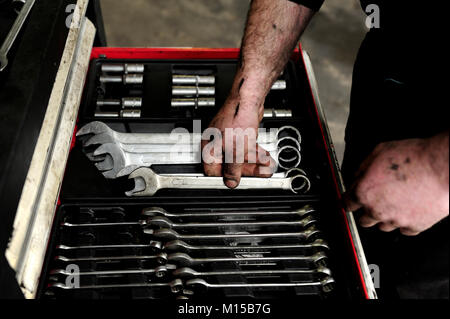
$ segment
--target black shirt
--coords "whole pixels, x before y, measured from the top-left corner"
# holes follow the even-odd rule
[[[347,185],[351,185],[355,172],[361,163],[378,144],[385,141],[429,137],[449,129],[448,120],[448,99],[444,96],[448,89],[443,86],[447,82],[448,58],[444,56],[443,44],[446,40],[444,10],[434,1],[419,5],[409,0],[360,0],[363,10],[370,4],[378,4],[380,16],[380,28],[374,28],[369,31],[361,46],[354,68],[350,110],[350,114],[346,130],[346,148],[343,166],[343,174]],[[449,298],[449,250],[448,217],[440,223],[415,237],[401,236],[399,232],[383,233],[374,227],[370,229],[359,229],[369,263],[379,264],[381,271],[382,290],[381,295],[389,297],[418,298]],[[290,0],[315,10],[319,10],[324,0]]]

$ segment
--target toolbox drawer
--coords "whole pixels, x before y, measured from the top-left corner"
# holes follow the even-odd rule
[[[152,239],[133,228],[125,228],[117,232],[111,231],[87,232],[90,237],[94,233],[95,240],[89,239],[84,243],[79,232],[68,231],[60,224],[70,221],[79,221],[80,216],[111,211],[106,220],[111,222],[117,215],[120,221],[139,221],[142,210],[149,207],[159,207],[171,212],[207,211],[240,209],[268,211],[275,209],[294,210],[311,204],[315,207],[321,236],[329,245],[327,268],[331,269],[336,285],[331,293],[323,293],[315,288],[305,289],[290,288],[273,293],[256,290],[229,289],[205,291],[195,294],[191,297],[197,300],[215,296],[220,297],[277,298],[281,296],[294,297],[312,297],[324,299],[372,298],[372,289],[367,277],[367,268],[352,215],[345,213],[340,205],[341,188],[339,172],[322,112],[311,76],[301,50],[296,50],[282,76],[287,83],[287,90],[271,92],[266,100],[266,108],[292,109],[292,118],[264,118],[261,127],[268,129],[290,125],[298,129],[302,136],[300,168],[305,170],[313,185],[307,194],[293,194],[288,191],[242,190],[162,190],[152,197],[126,197],[125,192],[133,188],[133,181],[123,177],[116,179],[106,179],[86,156],[79,138],[74,137],[54,219],[53,226],[39,285],[38,298],[172,298],[177,295],[166,294],[165,288],[105,289],[83,292],[48,287],[53,282],[63,281],[65,277],[55,273],[55,269],[63,269],[68,263],[61,264],[55,257],[63,253],[58,245],[98,244],[108,242],[120,243],[129,242],[121,237],[131,233],[135,244],[141,244]],[[92,121],[102,121],[117,131],[130,133],[169,132],[178,126],[193,132],[195,119],[203,131],[223,103],[231,86],[238,59],[239,51],[235,49],[152,49],[94,48],[77,122],[77,129]],[[199,107],[177,108],[171,107],[171,74],[179,74],[180,69],[214,75],[216,79],[215,107]],[[141,63],[145,65],[143,86],[127,87],[113,84],[99,87],[100,64],[105,63]],[[124,97],[124,94],[143,97],[140,118],[95,117],[96,101],[100,96],[107,99]],[[201,164],[170,166],[163,165],[152,167],[157,173],[202,173]],[[153,282],[147,275],[140,274],[128,276],[120,282],[125,283],[134,280]],[[109,284],[109,279],[86,280],[82,278],[82,285]],[[124,252],[144,255],[149,252],[142,248],[135,248]],[[275,239],[269,239],[270,244],[280,243]]]

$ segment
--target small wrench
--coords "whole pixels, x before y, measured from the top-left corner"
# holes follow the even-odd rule
[[[183,282],[179,279],[175,279],[174,281],[167,283],[139,283],[121,284],[99,285],[78,286],[76,285],[68,285],[60,283],[52,283],[48,285],[48,288],[56,288],[66,290],[80,290],[84,289],[88,290],[97,289],[107,289],[130,288],[150,288],[169,287],[173,293],[178,293],[183,290]]]
[[[160,242],[154,241],[150,241],[149,244],[128,244],[106,245],[92,245],[76,246],[58,245],[55,249],[62,250],[79,250],[100,249],[112,249],[143,248],[149,248],[155,251],[160,251],[162,248],[162,243]]]
[[[241,276],[264,275],[285,275],[304,274],[308,274],[324,276],[331,276],[331,270],[323,266],[319,266],[315,269],[292,269],[270,270],[250,270],[246,271],[242,270],[225,270],[221,271],[199,272],[190,268],[186,267],[180,268],[173,271],[172,273],[175,277],[184,278],[206,277],[223,276]]]
[[[191,279],[186,282],[186,286],[192,289],[195,286],[202,286],[208,288],[271,288],[296,287],[321,287],[324,292],[329,292],[333,290],[335,281],[331,277],[320,281],[312,282],[301,282],[279,283],[237,283],[217,284],[213,284],[209,283],[202,279]]]
[[[215,257],[207,258],[193,258],[188,255],[184,253],[176,253],[168,255],[168,261],[175,263],[182,266],[187,266],[202,265],[208,263],[232,262],[237,263],[257,262],[263,263],[269,263],[297,261],[311,262],[317,265],[323,265],[328,257],[322,252],[318,252],[311,256],[288,256],[266,257],[229,257],[219,258]]]
[[[237,208],[236,211],[225,212],[219,211],[207,211],[203,213],[172,213],[158,207],[153,207],[147,208],[143,210],[142,215],[147,216],[163,216],[169,218],[183,219],[186,218],[201,218],[222,217],[229,217],[250,216],[254,217],[263,216],[295,216],[302,217],[306,215],[316,211],[311,205],[307,205],[302,208],[290,211],[239,211]]]
[[[182,229],[214,228],[218,228],[241,227],[245,228],[248,227],[269,227],[276,226],[295,227],[299,227],[304,228],[313,224],[318,221],[311,216],[308,216],[302,220],[290,221],[256,221],[244,222],[240,221],[220,222],[205,223],[201,222],[177,223],[173,222],[165,217],[156,216],[154,217],[149,217],[144,223],[150,226],[157,226],[161,228]]]
[[[222,177],[196,177],[188,176],[184,177],[176,176],[162,176],[155,173],[149,168],[139,168],[130,174],[129,179],[134,179],[135,183],[135,187],[133,190],[126,192],[126,196],[152,196],[156,194],[158,190],[171,188],[172,189],[228,189],[224,183]],[[292,177],[282,178],[259,178],[243,177],[237,189],[266,189],[289,190],[297,194],[299,191],[308,192],[311,186],[309,179],[304,175],[300,174]],[[301,187],[296,186],[299,179],[303,182]],[[305,191],[305,181],[307,185]]]
[[[209,250],[213,250],[242,251],[253,251],[257,252],[261,250],[286,249],[299,249],[318,248],[322,249],[329,250],[329,246],[324,240],[320,239],[316,239],[315,241],[309,244],[289,244],[267,245],[240,245],[234,246],[230,245],[222,246],[213,246],[209,245],[201,246],[196,246],[188,244],[184,241],[178,240],[171,241],[164,244],[163,249],[169,251],[183,251],[188,252]]]
[[[113,261],[126,260],[155,260],[161,264],[165,264],[167,261],[167,253],[159,253],[158,255],[144,256],[145,255],[139,256],[117,256],[95,257],[86,257],[68,258],[64,256],[56,256],[55,259],[56,261],[67,262],[76,263],[74,262],[91,261]]]
[[[2,45],[0,48],[0,72],[4,70],[8,64],[8,58],[7,56],[12,47],[24,24],[36,0],[27,0],[23,5],[12,27]]]
[[[245,222],[237,221],[210,223],[201,223],[197,222],[185,223],[175,223],[165,217],[157,216],[149,217],[147,219],[134,222],[121,222],[99,223],[85,223],[77,224],[64,222],[60,225],[63,227],[68,227],[72,228],[81,227],[105,227],[128,226],[140,226],[144,227],[151,226],[157,226],[161,228],[181,229],[204,228],[216,228],[239,227],[260,227],[283,226],[301,227],[304,228],[318,222],[311,215],[301,220],[295,221],[255,221]]]
[[[50,271],[50,275],[78,276],[106,276],[110,275],[112,276],[121,275],[144,274],[154,274],[157,278],[161,278],[165,276],[169,270],[175,270],[177,266],[167,264],[167,265],[156,267],[158,268],[151,269],[117,270],[98,271],[78,272],[72,272],[62,269],[57,269]]]
[[[175,231],[171,229],[156,229],[158,230],[148,229],[144,231],[147,235],[152,235],[156,238],[161,238],[169,240],[212,240],[216,239],[220,240],[239,239],[261,239],[284,238],[297,238],[307,240],[314,235],[320,234],[320,231],[313,226],[306,230],[299,232],[288,233],[284,232],[280,233],[257,233],[251,234],[247,233],[229,234],[197,234],[191,235],[180,234]]]

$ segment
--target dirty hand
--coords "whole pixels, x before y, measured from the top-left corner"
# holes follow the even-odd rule
[[[263,113],[263,106],[257,107],[245,105],[237,98],[229,97],[218,113],[211,122],[209,127],[215,129],[220,136],[215,135],[212,142],[209,141],[210,135],[204,133],[202,142],[203,156],[203,163],[205,174],[209,176],[223,176],[226,186],[233,189],[239,185],[241,176],[270,177],[274,172],[275,162],[263,148],[256,144],[259,124],[262,119]],[[207,147],[208,143],[211,147]]]
[[[402,234],[412,236],[416,235],[431,227],[449,214],[448,143],[448,132],[429,139],[410,139],[379,144],[368,158],[364,161],[359,170],[354,184],[344,196],[347,210],[352,211],[363,208],[365,212],[360,219],[361,226],[366,227],[378,226],[380,230],[387,232],[400,228]]]

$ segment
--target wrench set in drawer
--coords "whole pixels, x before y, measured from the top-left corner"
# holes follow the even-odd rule
[[[356,267],[348,252],[351,243],[345,235],[347,225],[340,215],[332,177],[320,130],[314,119],[311,96],[304,72],[296,62],[291,60],[265,100],[266,110],[257,141],[277,163],[277,170],[272,178],[243,177],[240,186],[234,190],[226,189],[222,177],[207,177],[203,175],[200,141],[202,133],[227,97],[237,65],[237,60],[111,60],[101,57],[91,62],[77,126],[76,140],[69,157],[44,268],[39,293],[43,298],[93,298],[184,299],[199,300],[213,298],[317,298],[324,299],[344,297],[354,293],[355,278],[348,274]],[[127,109],[140,110],[140,117],[126,117],[120,112]]]
[[[61,209],[64,216],[58,226],[60,234],[56,244],[56,251],[50,262],[49,281],[45,293],[47,297],[87,297],[93,294],[102,298],[115,293],[123,296],[145,298],[201,298],[205,293],[233,297],[249,297],[266,298],[292,294],[296,295],[325,296],[333,291],[334,285],[333,273],[328,267],[329,246],[320,230],[320,212],[311,205],[306,205],[294,210],[283,207],[274,207],[262,209],[244,209],[236,207],[201,209],[192,208],[178,211],[173,208],[144,207],[139,214],[137,207],[75,207],[70,205]],[[80,277],[75,285],[71,279],[75,276]],[[73,265],[77,271],[70,271]]]

